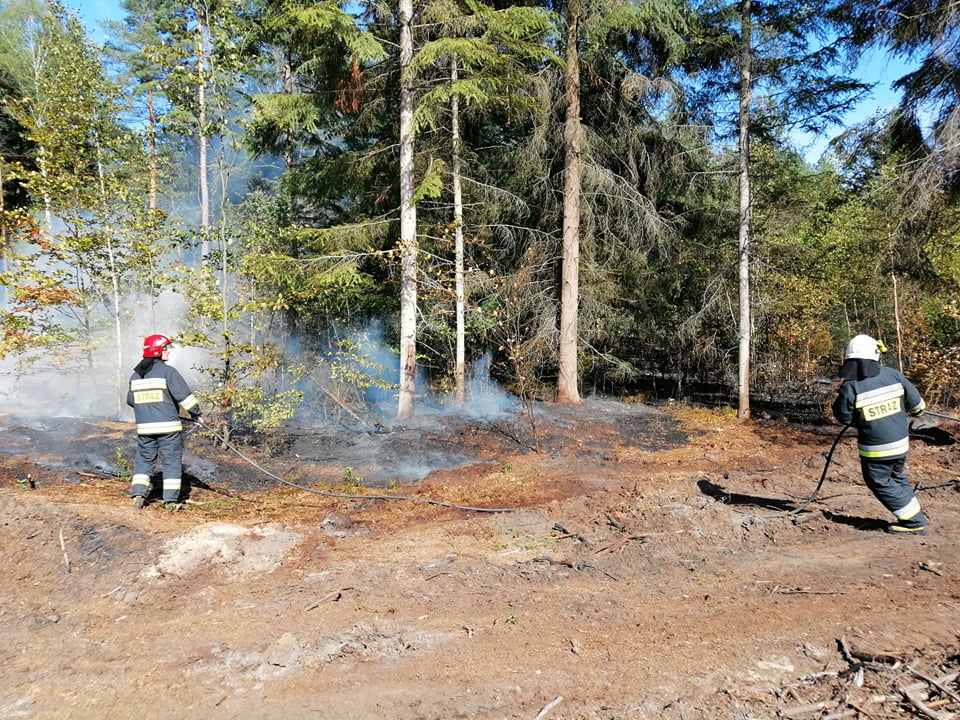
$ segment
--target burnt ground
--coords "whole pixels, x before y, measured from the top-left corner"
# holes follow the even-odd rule
[[[859,480],[854,436],[841,439],[817,501],[796,513],[816,487],[839,426],[798,427],[774,420],[739,421],[723,411],[592,401],[572,408],[550,407],[488,420],[434,416],[407,427],[365,426],[293,430],[285,442],[235,447],[285,485],[199,432],[190,436],[186,463],[189,501],[182,512],[168,512],[156,501],[135,512],[119,474],[135,443],[130,423],[57,418],[0,417],[0,669],[0,719],[237,718],[241,719],[488,718],[949,718],[960,714],[960,459],[950,423],[917,431],[908,467],[933,528],[927,537],[892,537],[881,531],[888,517]]]

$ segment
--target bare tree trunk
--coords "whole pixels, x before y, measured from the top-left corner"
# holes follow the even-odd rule
[[[198,11],[197,42],[197,75],[198,129],[199,155],[198,159],[199,187],[199,197],[203,235],[201,243],[201,255],[205,262],[210,252],[210,245],[208,236],[210,225],[210,203],[208,181],[208,146],[206,106],[205,47],[204,35],[205,27],[202,17]]]
[[[153,92],[151,88],[147,93],[149,133],[149,178],[148,201],[148,208],[151,212],[157,209],[158,193],[158,168],[157,145],[157,126]]]
[[[562,245],[562,255],[558,365],[557,402],[567,404],[579,402],[578,379],[578,323],[579,267],[580,189],[580,156],[581,150],[579,53],[578,49],[581,0],[569,0],[567,9],[565,88],[566,112],[564,131],[565,164],[564,169]]]
[[[0,224],[0,273],[6,272],[7,268],[7,239],[8,235],[6,223]],[[5,183],[3,170],[5,161],[0,155],[0,215],[5,211],[4,183]],[[6,286],[0,284],[0,309],[6,310],[7,301]]]
[[[96,137],[97,163],[97,168],[100,191],[100,204],[104,213],[104,231],[110,275],[114,317],[114,328],[116,344],[116,362],[115,379],[116,387],[123,387],[123,348],[125,344],[122,330],[120,280],[117,265],[116,253],[113,241],[112,226],[109,220],[109,211],[105,177],[102,159],[102,150],[98,137]],[[123,404],[120,393],[115,393],[117,405],[117,417],[121,416],[123,409]]]
[[[454,376],[456,398],[461,404],[466,400],[465,379],[465,303],[464,268],[463,207],[460,150],[459,97],[454,93],[451,98],[451,125],[452,145],[454,213],[455,231],[455,277],[456,313],[456,343]],[[455,57],[451,62],[451,82],[456,83],[458,76],[457,62]]]
[[[414,201],[414,151],[415,137],[413,127],[414,102],[413,89],[406,72],[413,58],[412,18],[413,0],[400,0],[399,7],[400,37],[400,125],[399,129],[400,151],[400,241],[401,263],[400,334],[400,363],[398,419],[407,419],[413,415],[416,386],[416,358],[417,260],[416,207]]]
[[[892,285],[893,289],[894,311],[894,316],[896,327],[898,368],[902,373],[904,367],[902,350],[903,346],[903,341],[901,317],[899,298],[898,280],[895,273],[891,272]]]
[[[741,0],[741,43],[739,106],[739,227],[738,250],[739,300],[739,346],[738,377],[739,395],[738,418],[745,419],[750,417],[750,362],[751,336],[750,279],[749,275],[750,261],[750,239],[752,206],[750,188],[750,139],[751,77],[752,39],[751,0]]]
[[[40,143],[37,148],[36,159],[37,167],[43,182],[44,228],[47,233],[52,232],[52,201],[48,181],[47,151],[46,146]],[[35,49],[35,54],[33,58],[33,77],[34,85],[39,87],[41,83],[41,76],[43,61],[36,53],[40,51]],[[37,131],[45,125],[45,121],[42,111],[31,110]]]
[[[37,149],[36,161],[43,183],[44,226],[45,230],[48,234],[52,232],[52,199],[49,192],[47,154],[46,146],[40,144]]]
[[[294,89],[294,77],[290,54],[289,52],[285,52],[281,69],[282,77],[282,85],[283,93],[289,96],[293,95]],[[283,152],[284,166],[285,170],[289,170],[293,168],[295,162],[292,147],[292,143],[288,141],[285,145]]]

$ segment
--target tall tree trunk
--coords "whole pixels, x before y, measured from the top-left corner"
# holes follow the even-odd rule
[[[750,122],[752,91],[751,86],[752,34],[751,0],[741,0],[741,41],[739,107],[739,227],[738,250],[739,302],[738,418],[750,418],[750,376],[751,326],[750,290],[750,253],[749,249],[751,229],[752,203],[750,188]]]
[[[414,147],[415,139],[413,127],[414,102],[413,89],[407,71],[413,57],[413,43],[412,28],[413,0],[399,0],[400,41],[400,124],[399,131],[400,153],[400,230],[401,271],[400,326],[400,360],[398,419],[407,419],[413,415],[416,367],[417,250],[416,223],[416,207],[414,201]]]
[[[0,273],[6,272],[7,268],[7,237],[8,235],[6,223],[0,223]],[[5,161],[0,155],[0,218],[5,211],[5,199],[4,195],[5,189],[5,178],[3,170]],[[5,285],[0,285],[0,310],[5,310],[7,297]]]
[[[147,95],[149,134],[149,177],[148,200],[148,210],[153,211],[157,209],[158,193],[158,165],[156,112],[154,102],[153,90],[149,88]]]
[[[294,76],[290,53],[286,51],[284,54],[282,68],[282,87],[284,95],[292,96],[294,92]],[[283,151],[284,169],[289,170],[293,169],[294,163],[293,144],[288,138]]]
[[[455,369],[454,373],[456,400],[461,403],[466,400],[465,379],[465,303],[464,268],[463,208],[460,149],[459,102],[458,94],[454,93],[451,98],[452,174],[455,232],[455,262],[456,334]],[[454,85],[458,79],[457,61],[454,57],[451,61],[451,81]]]
[[[897,367],[902,373],[904,368],[902,347],[903,349],[903,332],[899,296],[898,281],[895,273],[891,272],[894,307],[894,315],[897,343],[897,354],[898,362]]]
[[[201,255],[205,262],[210,252],[209,234],[210,224],[210,203],[208,181],[208,135],[206,110],[205,43],[205,26],[201,15],[198,11],[197,42],[197,72],[198,132],[199,152],[198,163],[199,197],[201,216],[201,226],[203,234],[201,245]]]
[[[47,148],[43,143],[39,143],[37,147],[36,159],[37,167],[43,182],[44,228],[47,233],[52,232],[52,200],[48,183]],[[40,87],[42,79],[41,68],[43,61],[36,55],[33,59],[33,81],[35,87]],[[34,118],[34,122],[38,130],[45,125],[44,117],[41,110],[31,110]]]
[[[581,12],[581,0],[569,0],[567,6],[565,89],[566,115],[564,129],[564,150],[565,154],[563,200],[562,255],[558,365],[557,402],[567,404],[579,402],[578,375],[579,230],[580,224],[580,161],[581,145],[580,110],[579,27]]]
[[[116,358],[115,379],[116,387],[123,387],[123,349],[125,345],[122,330],[120,280],[113,240],[113,235],[109,218],[109,210],[104,169],[102,159],[102,149],[98,138],[96,136],[97,166],[100,194],[100,204],[104,215],[103,220],[112,296],[116,347]],[[124,410],[119,392],[116,396],[118,418]]]
[[[48,234],[52,232],[52,199],[50,195],[47,157],[48,155],[46,147],[42,143],[37,147],[36,161],[43,183],[44,228]]]

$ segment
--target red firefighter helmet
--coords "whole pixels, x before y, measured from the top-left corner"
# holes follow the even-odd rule
[[[145,338],[143,345],[143,358],[157,357],[161,357],[164,348],[172,344],[172,340],[165,336],[158,334],[154,334]]]

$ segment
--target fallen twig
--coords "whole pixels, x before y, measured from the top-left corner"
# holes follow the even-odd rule
[[[929,704],[923,702],[917,694],[925,689],[928,682],[939,689],[960,677],[960,672],[955,672],[936,678],[923,678],[925,682],[913,683],[909,685],[900,685],[896,688],[900,694],[893,695],[873,694],[863,703],[855,704],[849,700],[826,700],[778,710],[779,716],[787,718],[798,718],[815,713],[834,710],[837,712],[822,716],[821,720],[845,718],[857,713],[867,716],[867,711],[860,704],[879,704],[901,701],[904,697],[911,702],[917,710],[933,720],[945,720],[945,716],[932,710]],[[848,661],[850,661],[849,650],[842,648]],[[852,711],[842,709],[840,705],[845,705],[853,709]]]
[[[62,550],[67,573],[69,574],[71,571],[70,561],[66,551],[63,530],[61,527],[59,534],[60,545]]]
[[[927,676],[910,667],[906,668],[916,677],[931,685],[948,697],[960,703],[960,695],[952,691],[942,683],[936,679]]]
[[[938,563],[922,561],[918,565],[920,569],[925,570],[934,574],[942,577],[943,573],[937,569],[937,566],[942,566],[942,563]]]
[[[119,479],[114,475],[107,475],[87,472],[81,471],[76,471],[76,474],[82,477],[95,478],[95,479],[112,480]]]
[[[309,611],[317,608],[321,604],[329,601],[338,602],[342,597],[344,591],[355,589],[351,587],[346,587],[331,592],[319,600],[316,601],[305,608],[305,611]]]
[[[553,530],[563,534],[555,539],[563,539],[572,538],[580,542],[586,543],[585,537],[581,534],[572,532],[559,523],[554,523]]]
[[[872,661],[877,661],[891,663],[901,662],[902,658],[892,653],[867,651],[849,647],[845,640],[842,638],[837,641],[844,659],[853,665],[858,661],[867,663],[866,667],[874,670],[879,668],[875,665],[871,665]]]
[[[568,567],[574,570],[575,565],[571,560],[557,560],[548,556],[538,556],[525,561],[517,561],[520,563],[545,563],[553,565],[558,565]]]
[[[621,531],[625,531],[626,529],[624,525],[613,518],[608,512],[604,512],[604,515],[610,525]]]
[[[575,562],[571,560],[557,560],[548,556],[539,556],[526,560],[519,560],[517,564],[538,563],[543,563],[561,566],[580,571],[587,569],[594,570],[603,574],[613,580],[619,582],[620,578],[613,575],[600,568],[590,564],[583,560],[579,560]]]
[[[780,589],[778,585],[771,590],[770,594],[799,594],[822,595],[842,595],[846,592],[840,591],[814,590],[806,588]]]
[[[563,696],[558,696],[553,700],[542,708],[534,720],[541,720],[556,706],[563,701]]]
[[[613,543],[598,549],[592,554],[596,555],[608,552],[621,551],[629,543],[634,540],[642,542],[646,541],[646,536],[640,535],[634,535],[622,538]]]
[[[932,720],[944,720],[944,716],[927,707],[923,700],[918,696],[917,691],[909,687],[898,684],[897,688],[902,695],[922,714]]]

